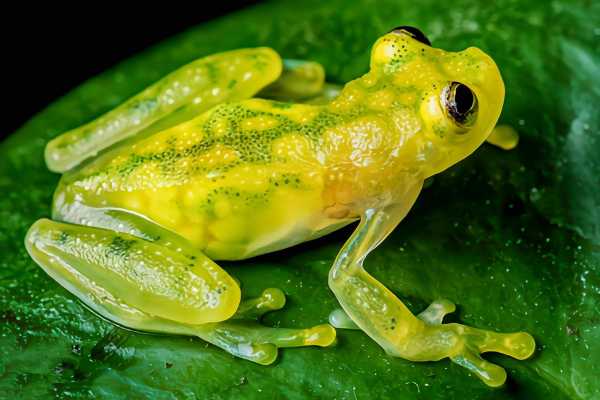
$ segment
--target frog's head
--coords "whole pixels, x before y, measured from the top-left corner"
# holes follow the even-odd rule
[[[430,43],[420,30],[409,27],[398,27],[382,37],[374,44],[371,55],[371,71],[364,77],[375,86],[391,88],[395,94],[389,110],[402,139],[402,157],[404,161],[412,160],[426,177],[442,171],[466,157],[484,142],[496,124],[502,108],[504,97],[504,85],[499,71],[494,61],[482,51],[472,47],[460,52],[448,52],[431,47]]]

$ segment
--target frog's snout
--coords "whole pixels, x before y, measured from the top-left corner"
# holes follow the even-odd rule
[[[470,47],[458,53],[461,57],[461,63],[460,67],[453,65],[458,71],[468,85],[481,93],[477,95],[489,98],[504,99],[504,84],[499,70],[495,62],[490,56],[480,49],[476,47]]]

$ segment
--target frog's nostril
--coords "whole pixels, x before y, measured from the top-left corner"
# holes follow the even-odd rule
[[[390,31],[391,32],[399,34],[405,34],[426,45],[431,47],[431,43],[424,33],[418,29],[414,27],[408,26],[399,26]]]

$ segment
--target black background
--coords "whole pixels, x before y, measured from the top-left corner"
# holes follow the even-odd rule
[[[0,140],[11,133],[47,105],[87,79],[157,42],[197,24],[258,2],[249,0],[234,0],[225,2],[210,2],[210,8],[200,2],[185,4],[156,3],[161,5],[153,10],[152,2],[138,3],[139,9],[125,9],[122,5],[112,5],[100,2],[59,9],[55,6],[42,8],[37,4],[20,4],[14,9],[0,11],[0,100]]]

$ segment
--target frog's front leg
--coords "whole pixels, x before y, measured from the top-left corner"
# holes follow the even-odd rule
[[[447,357],[456,363],[472,371],[489,386],[498,386],[503,384],[506,378],[505,369],[481,359],[480,353],[492,351],[506,354],[518,359],[526,359],[533,353],[535,345],[533,338],[527,333],[502,334],[473,328],[458,324],[441,324],[444,314],[454,311],[454,305],[447,301],[436,302],[418,317],[412,314],[408,308],[388,289],[365,271],[362,265],[365,258],[394,228],[405,216],[419,193],[421,185],[410,190],[405,198],[407,203],[389,206],[379,210],[370,209],[365,212],[357,229],[339,253],[330,272],[329,284],[344,310],[356,324],[381,346],[388,354],[414,361],[436,361]]]
[[[330,325],[321,325],[306,329],[286,329],[261,326],[257,320],[266,312],[281,308],[285,303],[285,296],[280,290],[267,288],[259,298],[240,302],[240,290],[235,280],[210,259],[181,240],[174,243],[168,239],[147,240],[124,233],[105,229],[63,223],[42,219],[31,227],[26,238],[26,247],[32,258],[53,278],[97,313],[108,320],[128,328],[151,332],[197,336],[239,357],[263,364],[269,364],[277,358],[278,348],[305,346],[329,346],[335,339],[335,330]]]
[[[515,148],[518,144],[519,140],[519,135],[517,131],[512,127],[508,125],[497,125],[492,131],[488,137],[487,142],[495,146],[504,150],[511,150]]]

